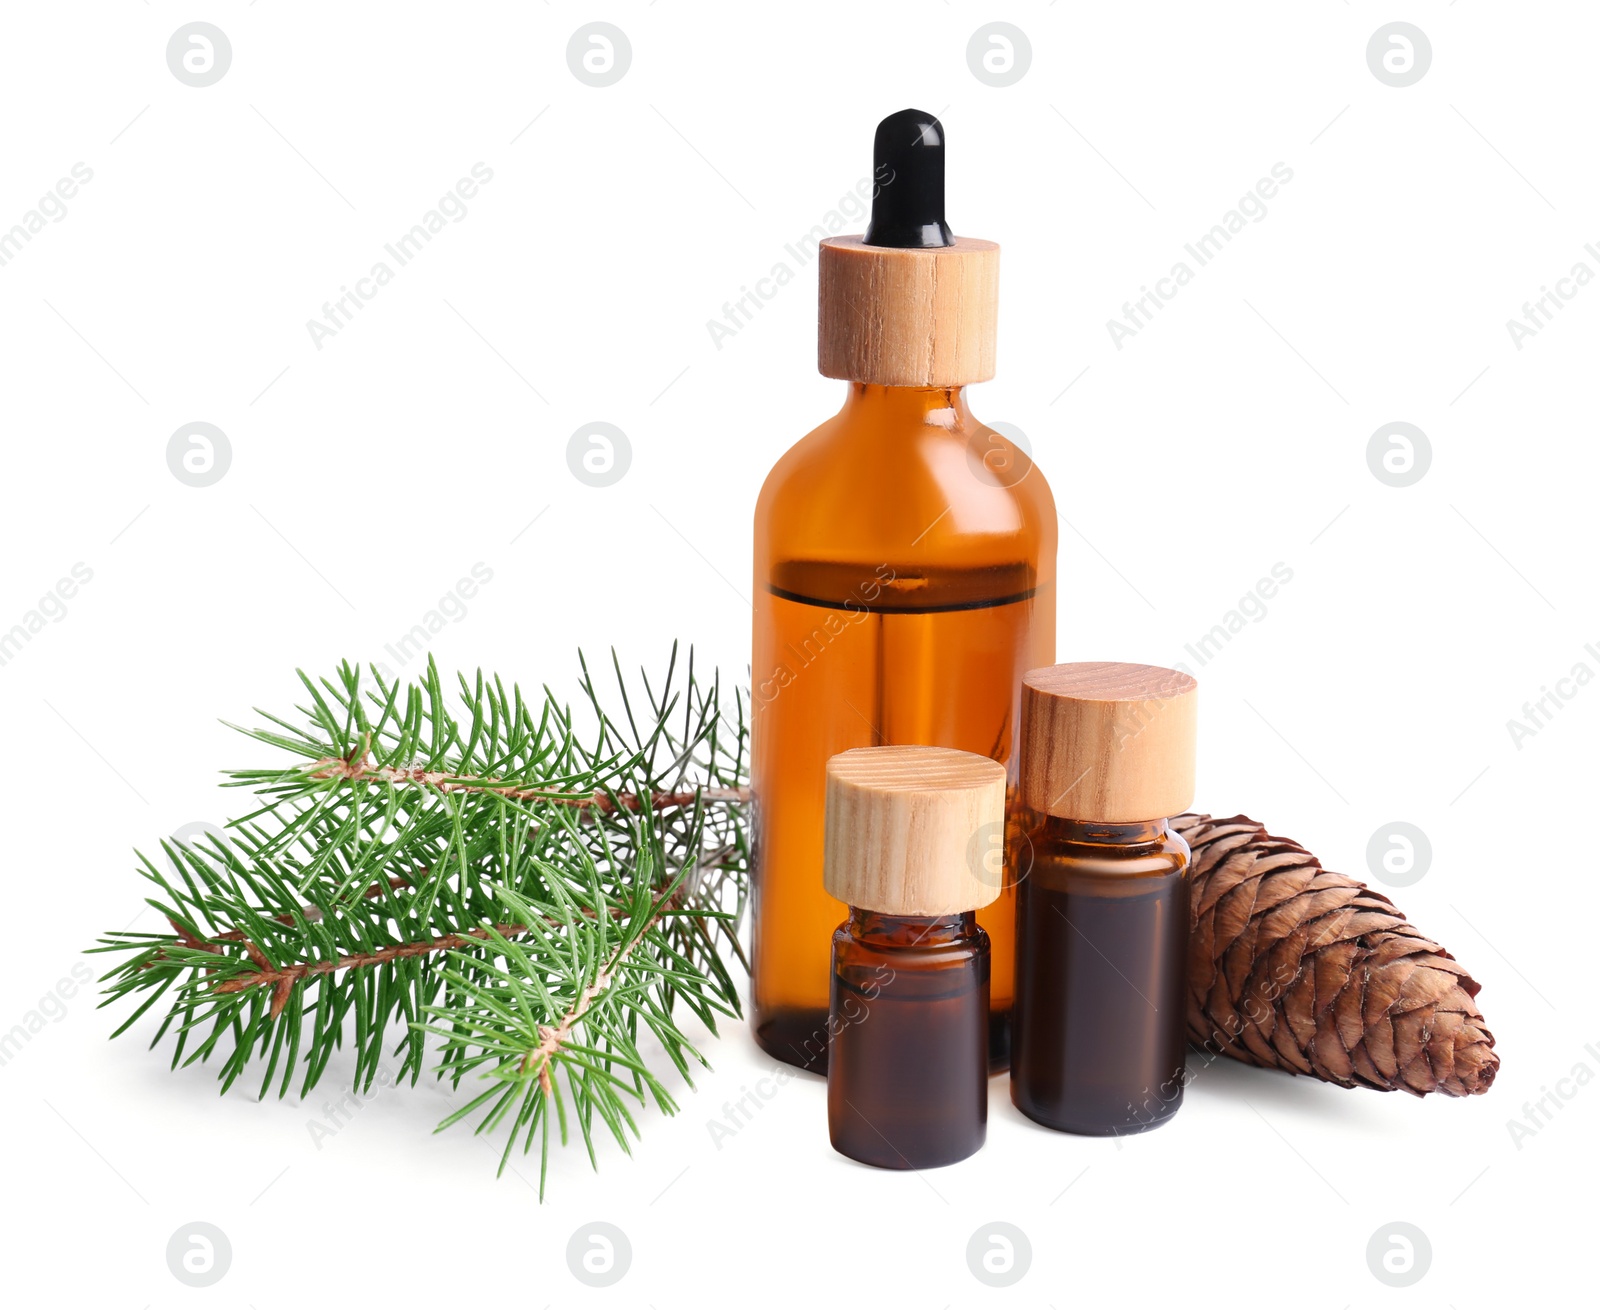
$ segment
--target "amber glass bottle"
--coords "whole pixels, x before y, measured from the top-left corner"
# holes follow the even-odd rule
[[[850,381],[842,410],[781,457],[764,484],[755,512],[752,685],[752,769],[755,794],[752,1021],[758,1042],[779,1060],[826,1071],[829,942],[846,909],[822,889],[824,766],[831,755],[849,748],[890,744],[935,744],[979,753],[1011,767],[1021,673],[1054,659],[1056,511],[1049,487],[1024,450],[973,417],[963,387],[991,376],[998,249],[988,242],[949,238],[949,244],[906,248],[838,237],[821,247],[820,371]],[[896,153],[899,114],[879,126],[879,175],[898,178],[879,193],[868,238],[907,226],[879,221],[892,197],[927,200],[927,171],[937,166],[942,211],[942,135],[927,115],[911,159]],[[977,917],[993,943],[994,986],[991,1061],[1004,1068],[1014,938],[1013,897],[1009,890]]]
[[[933,917],[882,915],[852,906],[849,919],[833,933],[830,1014],[832,1033],[828,1087],[830,1139],[836,1151],[882,1168],[931,1168],[964,1159],[982,1147],[986,1136],[988,1028],[991,969],[989,941],[972,912]]]
[[[1028,1116],[1052,1128],[1091,1136],[1140,1133],[1169,1119],[1180,1106],[1186,1080],[1185,979],[1189,925],[1189,849],[1164,816],[1186,810],[1193,796],[1197,697],[1195,679],[1173,670],[1126,664],[1068,664],[1030,671],[1022,684],[1021,806],[1033,817],[1019,851],[1018,939],[1011,1075],[1012,1102]]]
[[[827,891],[850,906],[849,917],[832,936],[828,1087],[830,1138],[836,1150],[864,1163],[897,1169],[937,1167],[965,1158],[983,1146],[986,1128],[990,945],[974,911],[996,899],[1002,881],[985,848],[1004,826],[1006,771],[985,756],[944,748],[890,747],[849,750],[827,761],[823,875]]]
[[[1187,844],[1162,821],[1124,824],[1085,823],[1050,817],[1030,834],[1034,862],[1019,891],[1017,969],[1022,980],[1014,1010],[1013,1101],[1026,1115],[1055,1129],[1090,1135],[1121,1135],[1145,1131],[1169,1119],[1181,1105],[1185,1075],[1185,948],[1189,920]]]

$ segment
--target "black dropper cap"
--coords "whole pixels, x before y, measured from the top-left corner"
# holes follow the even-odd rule
[[[876,184],[870,222],[862,240],[865,245],[898,248],[933,248],[950,246],[955,242],[944,216],[945,182],[944,128],[935,116],[915,109],[905,109],[883,119],[877,127],[874,145],[874,179]]]

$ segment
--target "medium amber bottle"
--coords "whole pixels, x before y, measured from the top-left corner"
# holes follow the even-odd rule
[[[791,448],[767,477],[755,512],[751,729],[754,821],[752,1024],[759,1044],[777,1058],[820,1072],[826,1071],[830,936],[845,908],[822,888],[824,765],[844,749],[895,744],[937,745],[971,751],[1012,766],[1018,685],[1024,671],[1054,660],[1056,512],[1048,485],[1022,449],[973,417],[963,388],[993,376],[998,248],[987,241],[952,238],[943,218],[943,129],[932,116],[905,110],[880,124],[876,145],[878,190],[867,235],[826,240],[820,250],[819,370],[849,383],[842,411]],[[990,1054],[993,1067],[1004,1068],[1013,952],[1013,895],[1009,889],[977,917],[993,941],[995,980]]]
[[[991,945],[974,912],[997,898],[1003,876],[992,850],[1005,821],[1006,772],[997,761],[971,753],[931,746],[850,749],[827,762],[824,879],[827,893],[849,907],[849,918],[833,933],[829,1033],[828,1101],[830,1136],[836,1150],[863,1163],[891,1169],[928,1169],[963,1159],[983,1146],[986,1124]]]
[[[1189,849],[1167,820],[1188,808],[1193,798],[1197,695],[1194,678],[1169,669],[1127,664],[1067,664],[1031,671],[1023,681],[1020,796],[1027,815],[1026,840],[1019,842],[1018,942],[1011,1075],[1012,1100],[1029,1117],[1052,1128],[1090,1136],[1139,1133],[1167,1121],[1180,1107],[1186,1079],[1185,976],[1189,930]]]

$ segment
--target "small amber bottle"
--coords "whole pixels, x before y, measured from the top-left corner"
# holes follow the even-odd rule
[[[828,893],[849,906],[849,918],[833,935],[829,1021],[828,1103],[831,1142],[837,1151],[866,1164],[892,1169],[923,1169],[952,1163],[975,1153],[985,1141],[990,977],[989,941],[974,912],[997,898],[1003,881],[999,850],[1004,821],[1006,769],[994,760],[952,748],[912,747],[854,748],[829,759],[826,774],[823,876]]]
[[[1037,668],[1023,678],[1020,794],[1028,833],[1018,858],[1017,976],[1013,1017],[1012,1100],[1030,1118],[1055,1129],[1090,1135],[1121,1135],[1146,1131],[1176,1114],[1185,1087],[1185,974],[1189,928],[1189,848],[1166,820],[1188,808],[1193,798],[1197,688],[1189,674],[1145,665],[1086,663]]]

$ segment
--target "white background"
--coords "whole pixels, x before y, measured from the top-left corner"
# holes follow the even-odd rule
[[[1582,4],[1011,5],[306,5],[151,4],[7,5],[0,49],[0,231],[21,220],[81,160],[94,178],[0,269],[0,363],[5,429],[0,630],[20,621],[77,562],[94,576],[0,671],[9,867],[0,1031],[27,1021],[99,933],[128,924],[144,895],[130,854],[186,823],[231,815],[216,770],[261,758],[217,721],[294,704],[293,670],[377,658],[477,562],[494,577],[430,646],[441,663],[572,689],[578,647],[655,667],[677,637],[740,680],[748,665],[750,512],[764,471],[842,398],[814,369],[814,263],[718,349],[706,327],[868,172],[876,119],[909,104],[944,116],[952,227],[1003,245],[1000,376],[972,394],[977,413],[1025,431],[1062,510],[1060,657],[1189,662],[1206,688],[1199,808],[1251,814],[1363,878],[1369,837],[1395,819],[1427,832],[1433,862],[1396,901],[1475,972],[1505,1066],[1491,1093],[1468,1103],[1346,1091],[1221,1063],[1200,1076],[1171,1126],[1124,1144],[1049,1134],[1020,1120],[997,1079],[985,1152],[927,1177],[869,1172],[829,1152],[821,1083],[791,1081],[719,1150],[707,1125],[770,1069],[741,1026],[708,1046],[715,1068],[675,1120],[648,1119],[635,1158],[563,1156],[546,1204],[464,1129],[430,1135],[445,1103],[427,1089],[382,1092],[318,1147],[310,1130],[349,1073],[333,1069],[310,1104],[217,1094],[211,1069],[173,1072],[82,988],[1,1067],[10,1295],[68,1305],[287,1305],[513,1299],[534,1306],[877,1300],[881,1304],[1285,1303],[1472,1307],[1559,1289],[1592,1297],[1591,1186],[1600,1086],[1560,1080],[1600,1062],[1592,994],[1594,682],[1518,748],[1506,725],[1581,661],[1596,671],[1593,367],[1600,288],[1584,287],[1519,351],[1505,325],[1600,242],[1593,134],[1600,15]],[[305,326],[480,161],[494,171],[469,208],[320,350]],[[1115,348],[1106,325],[1280,161],[1294,180],[1134,338]],[[232,1268],[211,1290],[185,1288],[167,1269],[168,1238],[196,1220],[228,1234]],[[568,1272],[567,1241],[593,1219],[620,1226],[633,1250],[624,1281],[597,1291]],[[585,487],[568,471],[567,439],[592,420],[626,431],[633,465],[613,487]],[[227,32],[233,61],[212,87],[185,86],[167,68],[168,37],[197,18]],[[1426,1278],[1396,1291],[1368,1272],[1368,1239],[1395,1220],[1421,1227],[1433,1250]],[[968,1238],[997,1219],[1028,1234],[1032,1268],[1002,1293],[968,1273]],[[1373,31],[1399,18],[1428,33],[1433,62],[1413,86],[1385,86],[1365,58]],[[568,38],[595,19],[627,33],[632,64],[614,86],[585,86],[567,68]],[[1368,438],[1395,420],[1421,427],[1433,457],[1420,482],[1394,489],[1368,470]],[[187,487],[168,470],[168,438],[196,420],[225,431],[232,463],[214,486]],[[969,71],[968,39],[992,20],[1019,26],[1032,47],[1025,76],[994,88]],[[1183,654],[1279,562],[1294,579],[1206,665]],[[1527,1102],[1566,1090],[1547,1123],[1516,1140]]]

